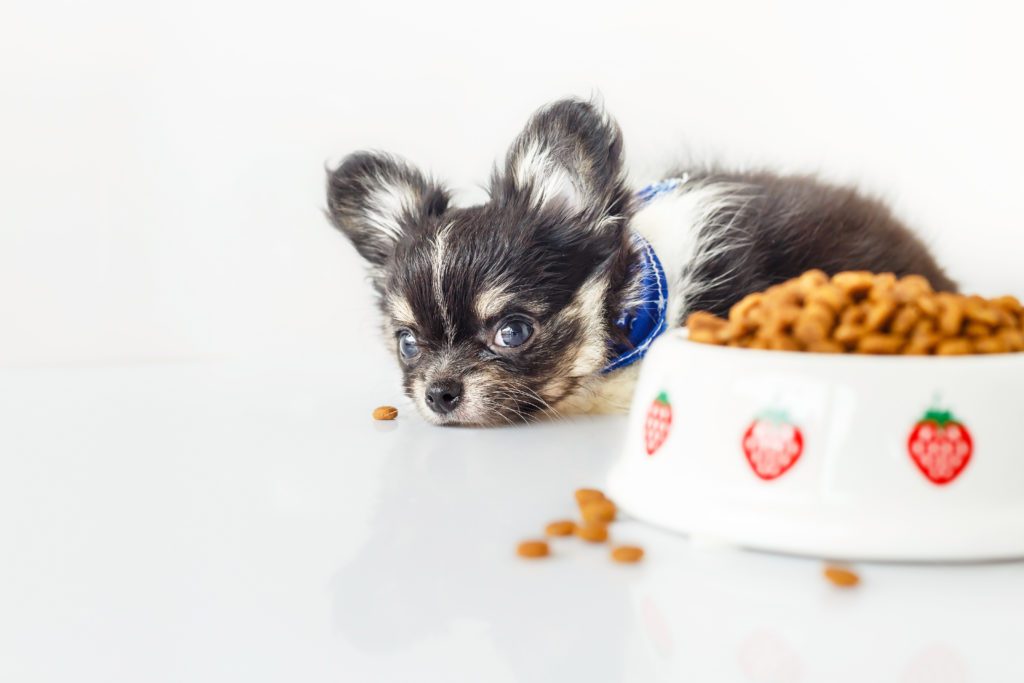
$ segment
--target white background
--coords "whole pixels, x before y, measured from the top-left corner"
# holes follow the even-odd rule
[[[599,4],[297,1],[277,4],[201,0],[68,2],[5,0],[0,9],[0,680],[21,682],[522,681],[1021,681],[1024,667],[1014,631],[1024,610],[1024,563],[952,566],[861,565],[862,588],[840,593],[821,580],[819,561],[710,548],[632,521],[614,526],[615,541],[642,543],[649,555],[638,568],[611,565],[606,550],[561,538],[544,564],[518,562],[513,544],[573,510],[572,488],[599,484],[621,448],[622,416],[491,430],[433,428],[405,408],[393,359],[379,344],[369,290],[355,253],[322,217],[324,166],[359,148],[388,148],[448,180],[469,198],[531,112],[556,97],[600,93],[625,130],[630,166],[639,184],[689,156],[820,173],[882,194],[925,236],[966,289],[1024,295],[1020,198],[1024,189],[1021,9],[958,3],[696,2]],[[402,407],[396,422],[374,423],[368,413],[379,402]]]
[[[1024,291],[1019,265],[1024,239],[1019,201],[1024,189],[1021,11],[1012,3],[853,3],[793,2],[501,3],[300,1],[277,3],[178,0],[171,2],[5,2],[0,29],[0,365],[121,362],[258,352],[277,347],[334,349],[375,343],[367,286],[353,252],[322,218],[324,167],[354,149],[373,147],[399,152],[460,188],[472,191],[534,108],[557,97],[600,93],[625,130],[629,163],[638,181],[657,177],[670,162],[690,156],[822,173],[881,194],[928,238],[947,267],[967,288],[990,294]]]

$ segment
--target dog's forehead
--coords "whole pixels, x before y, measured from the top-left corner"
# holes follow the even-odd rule
[[[396,249],[386,289],[386,303],[392,314],[398,320],[413,318],[417,326],[428,334],[447,335],[470,322],[479,323],[475,302],[479,298],[491,298],[495,289],[510,289],[518,279],[528,278],[529,268],[524,266],[524,252],[530,251],[522,235],[509,232],[505,224],[507,219],[479,207],[449,211],[435,224],[424,226]]]
[[[594,263],[585,241],[573,246],[553,238],[543,216],[491,205],[449,211],[433,224],[423,227],[403,243],[396,252],[387,287],[386,304],[396,322],[416,328],[425,339],[454,340],[478,335],[482,324],[488,324],[512,309],[540,318],[566,304],[572,297]]]

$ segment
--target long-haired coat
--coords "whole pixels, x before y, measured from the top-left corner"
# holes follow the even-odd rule
[[[663,325],[680,326],[689,312],[702,309],[721,314],[743,296],[817,267],[830,274],[844,270],[922,274],[939,290],[956,289],[923,244],[881,203],[848,188],[825,184],[810,177],[781,176],[765,172],[734,173],[710,168],[671,169],[655,197],[637,193],[625,182],[622,133],[614,121],[596,104],[568,99],[544,107],[531,118],[491,178],[487,203],[465,207],[451,206],[449,190],[405,162],[385,153],[354,152],[328,175],[328,216],[367,261],[383,315],[386,333],[403,370],[405,391],[427,419],[437,424],[497,425],[545,414],[626,409],[638,364],[620,362],[643,354],[631,351],[632,316],[651,307],[650,261],[656,261],[667,288],[659,302]]]

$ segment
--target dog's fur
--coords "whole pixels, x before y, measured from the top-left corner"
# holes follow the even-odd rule
[[[666,175],[686,178],[676,192],[639,208],[625,179],[621,130],[596,104],[567,99],[538,110],[512,145],[503,166],[492,175],[487,204],[453,208],[448,190],[395,156],[371,152],[353,153],[328,175],[328,216],[368,262],[390,340],[410,332],[418,344],[419,356],[401,362],[405,389],[427,419],[438,424],[503,424],[543,414],[626,409],[637,365],[607,374],[600,373],[622,333],[611,323],[621,312],[635,306],[641,293],[634,274],[638,253],[630,232],[639,231],[653,246],[665,268],[669,284],[669,326],[680,325],[694,309],[722,314],[741,297],[817,267],[829,273],[852,269],[925,275],[938,290],[956,289],[923,245],[884,205],[849,188],[825,184],[810,177],[780,176],[765,172],[733,173],[707,168],[678,169]],[[461,396],[455,410],[441,414],[429,409],[425,391],[439,381],[462,383]],[[529,322],[534,332],[518,349],[501,348],[493,339],[509,318]]]

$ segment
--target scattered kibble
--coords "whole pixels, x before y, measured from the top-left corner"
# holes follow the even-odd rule
[[[397,408],[390,406],[380,406],[375,408],[372,414],[374,420],[392,420],[396,419],[398,412]]]
[[[592,523],[596,522],[605,523],[611,522],[615,519],[616,513],[616,507],[612,501],[605,499],[584,503],[581,507],[581,513],[585,522]]]
[[[595,543],[600,543],[608,540],[608,529],[606,525],[601,523],[586,522],[576,527],[576,533],[578,537],[588,542]]]
[[[576,523],[570,520],[560,520],[549,523],[546,527],[545,532],[547,536],[570,536],[576,531]]]
[[[597,544],[606,542],[609,537],[609,524],[616,519],[617,509],[614,503],[599,490],[582,488],[575,491],[575,498],[579,507],[582,519],[579,523],[572,520],[558,520],[550,522],[545,528],[545,536],[550,537],[565,537],[573,535],[589,543]],[[624,545],[615,547],[610,554],[613,561],[620,563],[634,563],[640,561],[644,554],[643,548]],[[526,558],[546,557],[550,552],[547,542],[532,540],[520,543],[517,549],[517,555]]]
[[[846,568],[833,565],[826,565],[823,571],[824,576],[834,585],[845,588],[853,587],[859,584],[860,580],[859,576],[854,572]]]
[[[517,548],[517,554],[521,557],[531,559],[535,559],[545,557],[549,555],[549,547],[546,541],[538,540],[528,540],[520,543]]]
[[[596,501],[605,500],[605,495],[600,490],[594,489],[581,488],[575,491],[575,497],[579,506],[582,506],[588,503]]]
[[[611,553],[611,557],[615,562],[624,563],[635,563],[640,561],[644,555],[644,549],[634,546],[619,546],[612,549]]]

